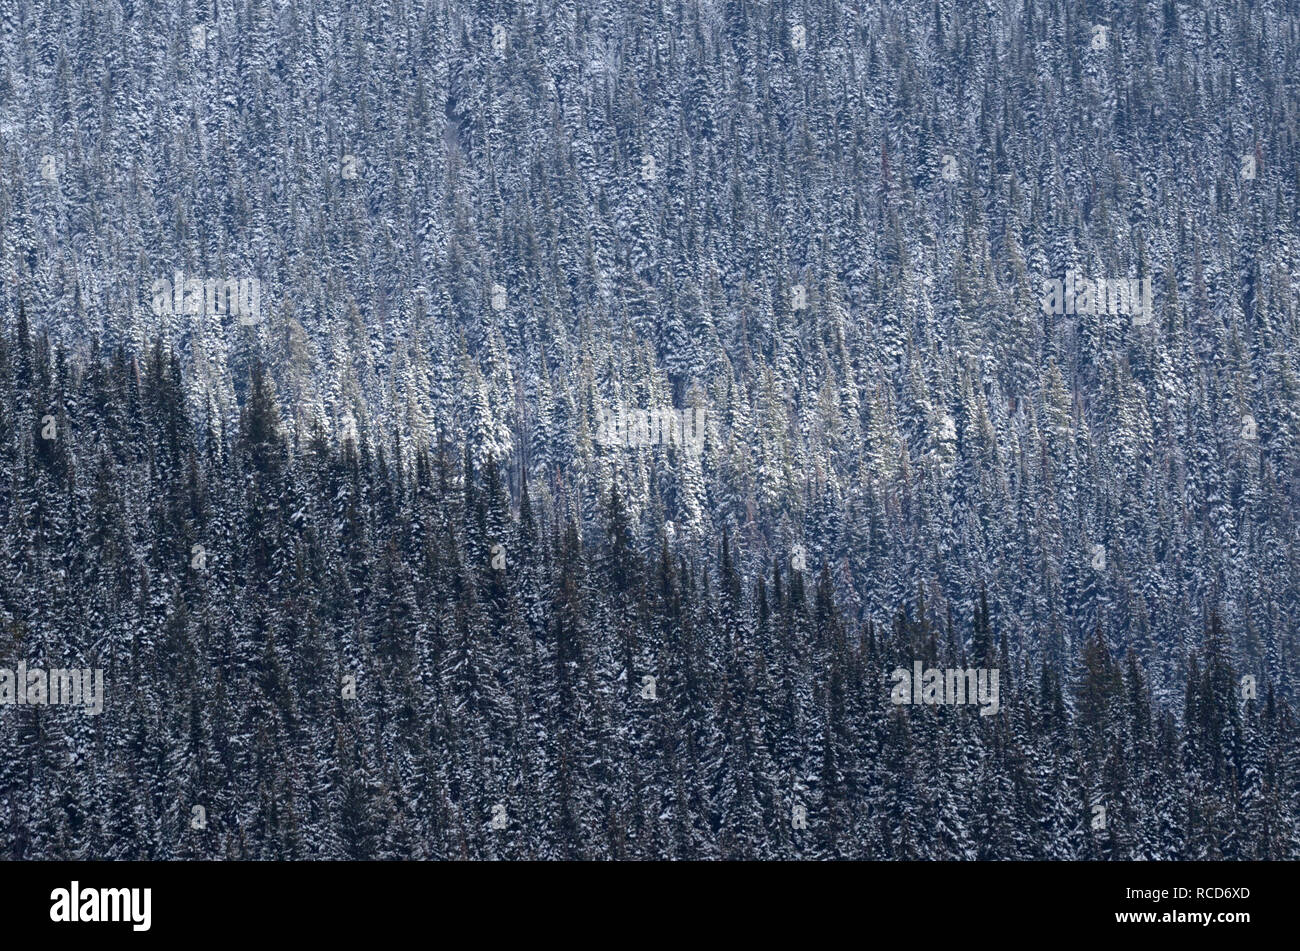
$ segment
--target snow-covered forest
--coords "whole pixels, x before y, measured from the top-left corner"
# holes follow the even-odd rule
[[[0,29],[0,667],[103,668],[104,713],[0,697],[0,824],[5,858],[1300,858],[1300,538],[1300,1],[492,2],[429,0],[4,0]],[[899,704],[892,674],[915,666],[999,671],[1000,709]]]

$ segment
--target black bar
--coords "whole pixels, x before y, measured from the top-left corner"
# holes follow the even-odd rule
[[[613,914],[607,938],[615,944],[638,933],[683,936],[684,921],[702,921],[707,929],[846,928],[859,935],[885,935],[897,928],[917,936],[1002,935],[1077,937],[1132,934],[1183,941],[1192,933],[1229,941],[1279,931],[1291,917],[1282,910],[1290,869],[1279,863],[407,863],[390,862],[316,863],[227,862],[223,863],[32,863],[0,864],[0,918],[18,934],[35,930],[66,938],[96,938],[111,933],[127,939],[318,938],[332,942],[398,937],[414,928],[451,940],[453,927],[474,926],[478,935],[531,928],[535,938],[596,933]],[[88,889],[149,889],[149,930],[137,930],[131,922],[53,922],[50,916],[61,888],[70,892],[74,880],[84,902]],[[120,916],[143,924],[143,893]],[[1135,914],[1155,914],[1152,921],[1117,920]],[[1221,920],[1244,913],[1249,920]]]

